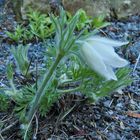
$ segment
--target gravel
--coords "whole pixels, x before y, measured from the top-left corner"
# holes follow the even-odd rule
[[[69,140],[102,140],[136,140],[140,139],[140,59],[138,62],[138,56],[140,52],[140,15],[135,15],[130,17],[124,21],[112,21],[112,24],[108,27],[102,30],[103,34],[113,39],[121,40],[125,41],[130,40],[131,42],[125,50],[117,51],[131,62],[129,67],[133,70],[131,74],[134,81],[131,85],[126,87],[120,92],[116,92],[109,97],[106,97],[95,104],[88,104],[84,103],[76,106],[72,112],[70,113],[62,120],[59,118],[61,113],[60,112],[56,112],[52,109],[47,116],[43,118],[39,118],[39,128],[37,138],[39,139],[58,140],[56,139]],[[2,23],[0,26],[0,38],[1,42],[0,49],[0,87],[4,87],[8,85],[8,82],[6,78],[6,67],[7,63],[11,60],[13,61],[13,57],[10,52],[11,45],[6,41],[5,37],[5,32],[9,26],[9,22],[11,27],[15,25],[14,19],[10,17],[0,21]],[[34,57],[34,61],[37,57],[40,68],[45,66],[42,64],[44,60],[44,53],[47,49],[43,45],[43,43],[38,43],[34,44],[30,43],[29,58]],[[11,136],[10,140],[16,140],[21,139],[19,135],[19,126],[17,125],[3,136],[7,138]],[[71,106],[71,102],[65,102],[66,108]],[[1,117],[3,113],[0,113],[0,118]],[[0,7],[2,2],[0,1]],[[31,64],[34,66],[34,62]],[[135,65],[137,61],[137,66]]]

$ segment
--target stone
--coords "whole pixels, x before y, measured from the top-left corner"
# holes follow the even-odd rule
[[[66,10],[67,10],[73,13],[80,8],[84,9],[90,16],[97,16],[101,14],[102,14],[110,18],[114,17],[115,18],[120,19],[124,18],[133,14],[139,13],[140,11],[139,6],[140,8],[140,4],[138,0],[70,0],[72,1],[63,0],[63,4]]]
[[[85,10],[88,14],[89,15],[93,17],[100,15],[103,15],[109,18],[121,19],[126,17],[140,12],[139,6],[140,8],[140,4],[139,0],[69,0],[71,1],[65,0],[12,0],[15,2],[12,2],[14,6],[13,9],[19,10],[19,12],[16,11],[16,13],[20,13],[17,15],[21,15],[24,17],[25,14],[26,16],[26,12],[29,7],[39,11],[43,13],[47,13],[51,11],[52,10],[56,11],[54,10],[58,9],[59,5],[63,5],[64,9],[72,13],[74,13],[79,9],[81,8]]]

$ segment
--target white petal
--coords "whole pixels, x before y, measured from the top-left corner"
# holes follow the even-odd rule
[[[94,36],[89,38],[88,37],[87,41],[93,41],[102,43],[113,47],[117,47],[128,44],[130,42],[125,42],[117,41],[103,37],[98,36]]]
[[[102,76],[106,78],[107,80],[108,78],[109,77],[105,75],[109,75],[105,65],[102,59],[102,58],[96,51],[92,46],[85,42],[81,48],[81,52],[83,57],[89,66],[90,67]]]
[[[114,48],[110,46],[110,47],[105,44],[104,44],[97,42],[92,42],[92,47],[100,54],[102,58],[105,63],[106,64],[111,65],[111,66],[116,68],[119,67],[123,67],[127,65],[128,63],[125,59],[121,58],[114,50]]]
[[[106,66],[108,73],[107,77],[106,75],[107,79],[108,80],[117,80],[117,78],[114,72],[112,67],[107,65]]]

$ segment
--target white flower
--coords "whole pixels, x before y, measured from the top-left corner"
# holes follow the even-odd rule
[[[82,43],[81,52],[84,59],[89,66],[98,73],[102,76],[106,78],[108,80],[117,80],[117,78],[113,70],[113,68],[118,68],[126,66],[128,63],[129,62],[119,56],[115,51],[113,47],[118,47],[123,45],[128,44],[128,42],[124,42],[116,41],[102,37],[96,36],[88,38],[84,41],[80,42]]]

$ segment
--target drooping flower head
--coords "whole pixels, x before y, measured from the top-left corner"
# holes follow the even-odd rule
[[[88,38],[84,41],[82,41],[81,53],[82,53],[83,58],[89,66],[90,67],[95,71],[108,80],[117,80],[117,78],[113,70],[114,68],[118,68],[126,66],[128,63],[129,62],[122,58],[115,52],[114,47],[117,47],[128,44],[128,42],[124,42],[116,41],[109,39],[108,39],[104,37],[95,36],[93,37]]]

